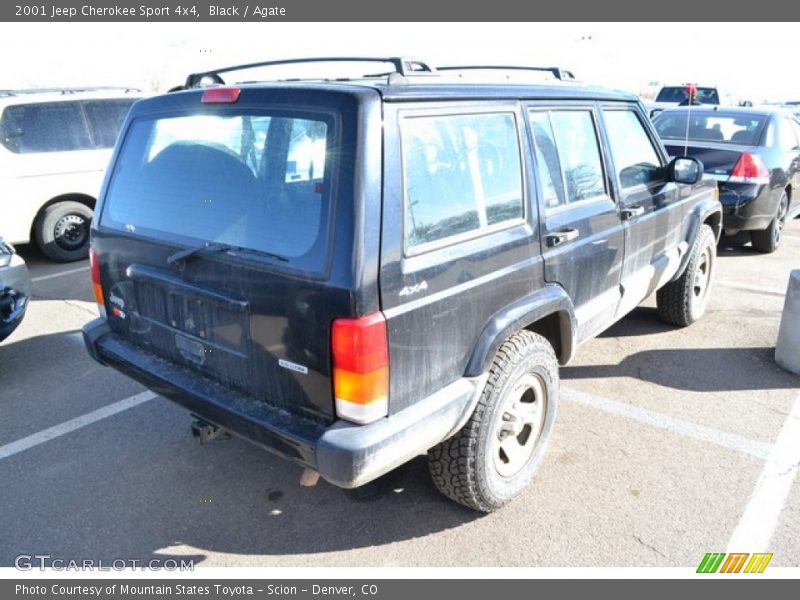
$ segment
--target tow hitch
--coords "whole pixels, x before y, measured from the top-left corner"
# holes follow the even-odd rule
[[[230,435],[227,431],[214,425],[210,424],[199,418],[197,418],[191,425],[192,436],[201,444],[204,444],[212,441],[216,439],[229,439]]]

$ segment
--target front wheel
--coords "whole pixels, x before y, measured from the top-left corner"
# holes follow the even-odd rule
[[[752,247],[756,250],[763,253],[771,253],[777,250],[781,243],[786,222],[788,211],[789,200],[787,192],[784,190],[778,204],[775,216],[767,229],[760,231],[755,231],[751,232]]]
[[[657,305],[659,316],[664,322],[683,327],[688,326],[702,317],[706,308],[712,283],[716,258],[716,238],[710,226],[703,224],[699,230],[687,265],[682,275],[677,279],[668,283],[657,291]]]
[[[553,349],[545,338],[532,332],[522,331],[509,338],[498,351],[491,366],[488,378],[476,407],[468,422],[458,433],[431,449],[428,454],[431,476],[438,489],[449,498],[477,511],[492,512],[519,495],[535,475],[551,436],[557,411],[559,382],[558,365]]]
[[[37,221],[35,232],[37,244],[44,254],[53,260],[61,262],[69,262],[83,259],[88,256],[90,226],[93,215],[92,209],[81,203],[73,201],[62,201],[47,207]]]

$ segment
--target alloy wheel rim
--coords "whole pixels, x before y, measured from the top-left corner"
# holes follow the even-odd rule
[[[529,462],[534,452],[543,429],[547,407],[547,397],[546,388],[541,378],[533,374],[526,374],[516,384],[504,400],[498,425],[493,440],[492,454],[496,471],[501,477],[510,478],[520,472]]]
[[[776,247],[780,243],[785,225],[786,217],[788,210],[788,201],[785,193],[781,198],[778,209],[778,212],[776,220],[776,226],[773,234]]]
[[[693,283],[693,292],[692,299],[695,304],[701,303],[704,299],[708,289],[708,285],[711,277],[712,262],[710,249],[706,248],[698,261],[695,271]]]

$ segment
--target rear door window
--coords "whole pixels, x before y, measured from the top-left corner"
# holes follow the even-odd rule
[[[551,119],[563,174],[567,199],[571,203],[607,196],[601,155],[592,110],[556,110],[551,112]]]
[[[0,123],[0,143],[12,152],[21,154],[43,152],[75,151],[93,148],[88,128],[79,101],[66,102],[37,103],[8,106],[4,111]]]
[[[217,242],[275,255],[290,261],[320,263],[325,244],[331,175],[327,164],[333,138],[333,119],[327,116],[255,113],[251,114],[199,115],[136,120],[128,131],[110,183],[101,224],[133,234],[195,245],[199,242]]]
[[[421,249],[430,244],[439,244],[444,240],[462,235],[470,236],[506,226],[524,219],[522,173],[519,140],[515,115],[511,112],[455,115],[414,116],[404,118],[401,127],[406,205],[405,226],[407,247]]]
[[[102,148],[109,148],[113,147],[126,116],[134,100],[93,100],[83,102],[83,106],[91,132],[95,147]]]

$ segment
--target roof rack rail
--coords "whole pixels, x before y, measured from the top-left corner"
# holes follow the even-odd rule
[[[438,71],[458,71],[481,70],[529,71],[534,72],[550,72],[556,79],[563,80],[575,80],[575,76],[571,71],[562,69],[558,67],[519,66],[517,65],[465,65],[461,66],[446,66],[437,68]]]
[[[309,58],[289,59],[259,62],[225,67],[191,74],[187,77],[184,89],[200,86],[203,79],[210,78],[214,84],[226,84],[219,74],[229,72],[257,68],[296,64],[335,62],[389,63],[393,65],[396,73],[402,76],[425,73],[431,74],[436,72],[436,69],[421,61],[405,57],[319,57],[315,58]]]
[[[131,86],[83,86],[81,87],[64,87],[42,88],[6,89],[0,89],[0,96],[14,96],[31,94],[54,93],[59,93],[63,95],[75,93],[97,91],[113,91],[111,90],[130,92],[140,92],[141,89]]]

